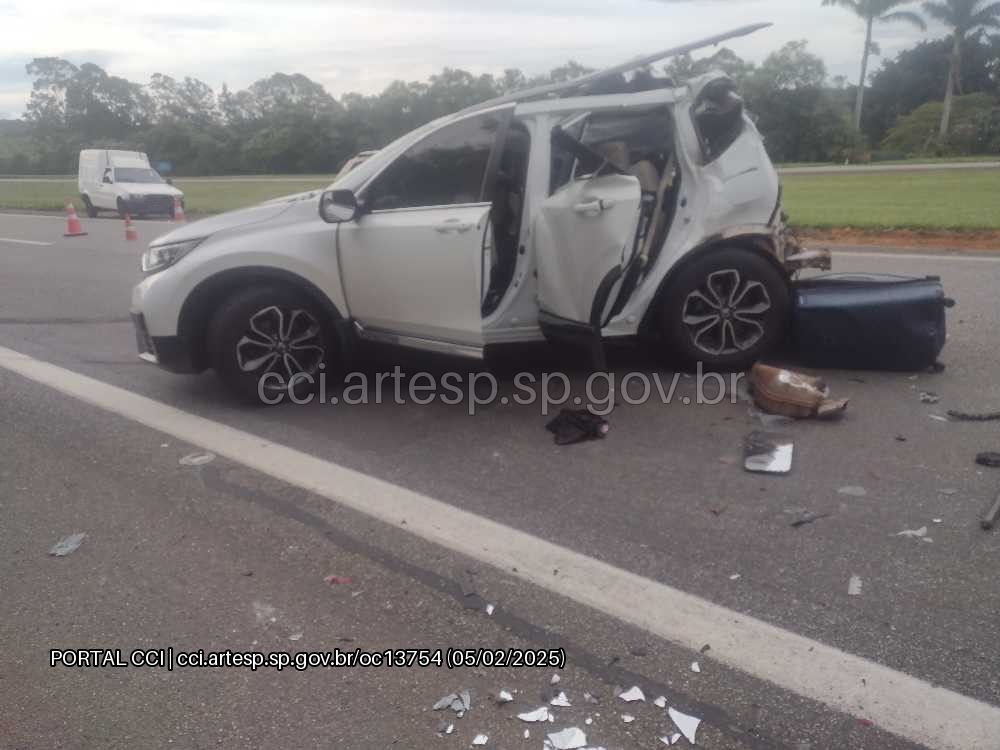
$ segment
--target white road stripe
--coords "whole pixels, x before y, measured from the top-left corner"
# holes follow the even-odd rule
[[[846,250],[834,249],[834,264],[838,258],[856,257],[901,260],[926,260],[942,262],[958,261],[963,262],[969,261],[993,263],[1000,262],[1000,255],[979,255],[974,251],[969,251],[969,254],[952,254],[948,255],[894,252],[872,252],[861,250]]]
[[[409,532],[498,568],[532,583],[639,627],[659,637],[694,650],[710,641],[713,659],[838,710],[868,720],[890,732],[938,750],[996,750],[1000,729],[1000,709],[720,606],[410,490],[228,426],[180,410],[108,384],[0,347],[0,367],[9,371],[286,482],[399,528],[404,519]]]
[[[53,244],[52,242],[45,242],[41,241],[27,240],[12,238],[0,237],[0,242],[13,243],[40,246],[49,246]]]

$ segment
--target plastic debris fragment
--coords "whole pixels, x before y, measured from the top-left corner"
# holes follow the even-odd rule
[[[633,702],[640,701],[645,702],[645,697],[642,690],[638,686],[634,686],[626,691],[621,693],[618,697],[625,702]]]
[[[680,732],[692,745],[696,744],[695,737],[701,721],[700,719],[683,713],[671,707],[667,709],[669,716]]]
[[[303,634],[301,633],[294,633],[289,636],[289,640],[294,641],[299,641],[303,638]]]
[[[627,724],[634,722],[636,717],[630,714],[625,713],[621,715],[621,717],[623,722]]]
[[[585,733],[577,727],[570,727],[555,733],[551,733],[547,735],[547,740],[554,750],[575,750],[586,747],[587,743],[587,738]]]
[[[558,684],[561,680],[561,678],[559,674],[553,674],[553,675],[550,681],[550,684],[554,685]]]
[[[928,530],[926,526],[916,530],[904,530],[898,533],[897,536],[912,538],[925,538],[927,534]]]
[[[498,694],[497,699],[497,703],[502,704],[508,703],[513,701],[513,695],[507,690],[501,690]]]
[[[541,722],[545,722],[549,720],[550,713],[547,706],[543,706],[534,710],[518,714],[516,717],[522,721],[532,723]]]
[[[451,707],[454,701],[458,700],[458,696],[454,693],[445,696],[440,699],[433,705],[432,710],[440,710]]]
[[[863,583],[861,578],[856,575],[852,575],[849,582],[848,595],[853,596],[857,596],[861,595]]]
[[[666,700],[665,696],[658,696],[653,702],[654,706],[662,709],[666,707]]]
[[[597,439],[603,439],[608,433],[610,429],[608,421],[586,409],[576,410],[564,410],[546,425],[546,429],[553,434],[556,445],[565,446]]]
[[[936,393],[932,392],[925,391],[920,393],[920,399],[921,403],[928,404],[934,404],[939,403],[940,397]]]
[[[729,576],[729,580],[734,581],[738,580],[742,577],[740,573],[735,573]]]
[[[550,705],[558,707],[562,707],[567,708],[572,706],[565,692],[560,692],[550,700]]]
[[[49,551],[49,556],[60,557],[65,557],[77,550],[86,536],[85,532],[79,532],[68,536],[58,541]]]
[[[489,739],[487,735],[483,734],[479,734],[473,739],[472,744],[474,746],[481,746],[486,745]]]
[[[794,443],[786,437],[776,434],[756,431],[749,434],[744,440],[744,470],[753,473],[778,474],[787,474],[791,471],[794,449]]]
[[[693,673],[700,674],[701,670],[699,662],[693,661],[690,668]]]
[[[838,493],[842,495],[853,497],[866,497],[868,493],[864,487],[856,486],[846,486],[839,488]]]
[[[216,456],[214,453],[208,452],[198,452],[186,455],[179,460],[180,465],[196,467],[205,465],[215,460]]]

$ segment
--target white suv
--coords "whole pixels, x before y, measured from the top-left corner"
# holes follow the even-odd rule
[[[568,83],[521,92],[442,118],[396,140],[342,176],[326,192],[303,194],[185,225],[156,240],[142,257],[146,277],[133,291],[133,311],[141,357],[176,372],[198,372],[211,367],[238,393],[256,400],[264,374],[275,389],[292,387],[340,358],[353,337],[478,358],[489,345],[548,339],[581,343],[603,366],[602,340],[637,336],[714,369],[742,369],[783,340],[789,315],[791,273],[806,265],[829,267],[829,255],[803,252],[789,237],[783,224],[778,177],[731,81],[721,73],[631,93],[598,93],[594,90],[624,71],[756,30],[755,26],[655,55]]]

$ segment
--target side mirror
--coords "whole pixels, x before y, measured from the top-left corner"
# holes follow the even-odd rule
[[[324,192],[320,197],[319,211],[321,218],[328,223],[334,224],[348,222],[356,218],[361,211],[356,197],[351,190],[330,190]]]

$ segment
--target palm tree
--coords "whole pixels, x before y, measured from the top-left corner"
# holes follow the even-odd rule
[[[952,111],[953,99],[956,89],[960,89],[960,78],[962,45],[965,39],[974,33],[991,28],[1000,28],[1000,2],[985,3],[981,0],[941,0],[924,2],[923,7],[928,14],[948,26],[953,32],[953,44],[939,136],[944,139],[948,133]]]
[[[922,29],[926,29],[926,24],[919,15],[911,11],[898,11],[894,9],[913,0],[823,0],[822,5],[843,7],[851,11],[866,23],[866,39],[862,58],[861,71],[854,116],[855,130],[860,130],[861,120],[869,61],[873,48],[873,28],[876,23],[888,23],[900,21],[908,22]]]

